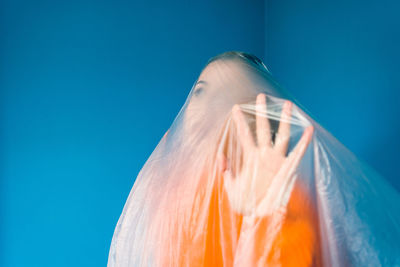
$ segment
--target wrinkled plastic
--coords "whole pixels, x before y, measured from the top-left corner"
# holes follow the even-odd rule
[[[313,119],[290,94],[275,82],[267,68],[253,63],[244,57],[235,56],[212,61],[203,71],[191,90],[187,99],[179,113],[139,173],[130,192],[115,229],[109,253],[108,266],[368,266],[400,266],[400,225],[399,194],[376,172],[364,162],[359,159]],[[353,129],[351,134],[357,134],[357,129]]]

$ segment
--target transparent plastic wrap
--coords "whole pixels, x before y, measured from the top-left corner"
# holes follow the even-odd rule
[[[193,86],[181,110],[137,176],[116,226],[109,251],[108,266],[342,266],[400,266],[400,221],[399,194],[376,172],[364,162],[359,159],[320,125],[290,94],[276,83],[263,63],[254,56],[239,52],[227,52],[210,59]]]

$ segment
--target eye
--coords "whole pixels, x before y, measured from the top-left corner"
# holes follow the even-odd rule
[[[193,93],[196,97],[197,96],[203,92],[203,88],[200,87],[200,88],[195,89]]]

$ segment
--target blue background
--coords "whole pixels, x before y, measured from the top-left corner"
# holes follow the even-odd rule
[[[398,139],[400,126],[398,105],[400,81],[398,70],[400,39],[400,22],[396,15],[400,9],[396,1],[371,2],[363,1],[331,1],[323,4],[319,1],[168,1],[151,2],[139,1],[20,1],[2,0],[0,4],[0,140],[1,266],[105,266],[114,228],[137,174],[179,111],[201,69],[210,57],[228,50],[241,50],[255,54],[263,60],[281,85],[288,89],[321,123],[358,156],[367,161],[399,189],[400,185],[395,167],[400,144]]]

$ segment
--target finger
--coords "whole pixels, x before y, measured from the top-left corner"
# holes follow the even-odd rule
[[[251,134],[250,129],[246,121],[243,113],[242,113],[238,104],[235,104],[232,109],[233,113],[233,118],[237,128],[238,136],[239,139],[242,144],[244,153],[250,149],[250,148],[254,147],[254,143],[253,138]]]
[[[290,137],[290,120],[291,116],[292,102],[290,101],[286,101],[283,108],[279,125],[276,137],[274,148],[278,151],[284,156],[286,155],[289,143]]]
[[[286,159],[280,171],[282,171],[281,174],[287,175],[291,176],[295,171],[299,164],[312,138],[314,128],[311,124],[311,126],[307,127],[304,132],[302,136],[296,146]]]
[[[258,144],[260,146],[272,146],[271,142],[271,138],[269,121],[265,114],[266,114],[267,108],[266,99],[266,95],[262,93],[261,93],[257,95],[256,102],[256,129]]]

